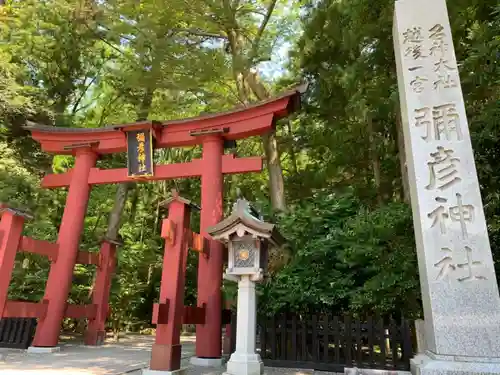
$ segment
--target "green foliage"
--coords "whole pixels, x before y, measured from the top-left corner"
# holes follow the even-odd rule
[[[292,208],[291,212],[281,218],[280,228],[295,251],[292,261],[270,279],[262,289],[260,304],[265,313],[273,314],[283,310],[300,311],[333,311],[338,313],[348,311],[359,313],[413,313],[418,311],[419,307],[418,301],[419,295],[416,271],[417,267],[415,253],[407,250],[413,248],[414,242],[411,234],[412,226],[408,208],[405,204],[395,203],[376,209],[368,209],[350,192],[342,194],[336,194],[325,191],[319,191],[310,198],[302,201]]]

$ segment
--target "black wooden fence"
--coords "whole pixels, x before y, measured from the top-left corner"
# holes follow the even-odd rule
[[[284,314],[270,318],[259,319],[258,326],[258,350],[265,365],[275,367],[307,368],[322,371],[344,372],[344,367],[351,367],[392,370],[410,370],[409,360],[414,354],[414,348],[412,331],[413,323],[404,319],[397,321],[393,319],[377,319],[370,317],[363,321],[354,319],[348,316],[342,317],[333,317],[325,315],[300,315]]]
[[[37,322],[36,318],[5,318],[0,320],[0,347],[5,348],[27,349],[31,344],[36,326]]]

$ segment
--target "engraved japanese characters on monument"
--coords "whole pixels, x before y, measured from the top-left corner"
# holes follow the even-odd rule
[[[456,108],[456,104],[452,103],[447,103],[441,105],[430,107],[418,108],[414,110],[414,125],[423,129],[422,139],[426,141],[443,140],[451,141],[452,140],[462,140],[462,135],[459,118]]]
[[[394,38],[400,98],[416,240],[428,337],[429,351],[443,355],[457,356],[480,356],[487,352],[489,357],[500,357],[500,343],[492,336],[500,334],[500,301],[472,149],[466,114],[445,0],[397,0],[395,4]],[[476,343],[484,340],[487,348]]]

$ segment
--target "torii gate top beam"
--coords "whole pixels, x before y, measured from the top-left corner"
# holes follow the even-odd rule
[[[92,145],[94,150],[100,154],[126,152],[127,148],[125,130],[153,128],[156,141],[155,148],[181,147],[195,145],[201,143],[200,137],[195,136],[213,132],[220,132],[225,140],[235,140],[263,134],[271,130],[276,120],[284,117],[295,110],[300,104],[300,94],[305,91],[307,85],[301,85],[278,96],[249,106],[244,106],[225,112],[204,115],[197,117],[179,120],[158,122],[154,121],[141,121],[129,124],[115,125],[99,128],[65,128],[33,124],[24,127],[32,133],[33,138],[41,144],[43,151],[56,154],[72,154],[78,145],[85,146]]]

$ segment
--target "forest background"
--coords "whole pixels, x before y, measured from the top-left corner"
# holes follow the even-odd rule
[[[0,200],[31,210],[36,217],[26,225],[26,235],[55,242],[67,191],[40,189],[40,179],[47,172],[63,172],[74,164],[72,157],[44,155],[21,127],[28,121],[57,126],[93,128],[145,118],[163,120],[195,116],[261,100],[305,80],[309,85],[302,110],[289,119],[278,121],[276,134],[238,142],[235,151],[239,156],[264,155],[267,162],[265,172],[225,177],[225,213],[240,194],[253,202],[265,215],[266,220],[276,221],[288,240],[287,247],[271,254],[270,277],[259,289],[259,308],[264,315],[285,311],[317,311],[392,314],[416,317],[422,313],[398,97],[392,37],[393,0],[171,0],[167,1],[89,0],[0,1]],[[200,184],[197,178],[147,183],[97,186],[92,189],[81,247],[96,252],[103,235],[122,239],[118,267],[112,286],[111,323],[114,329],[138,330],[150,326],[152,305],[158,295],[163,249],[158,227],[166,214],[159,204],[175,186],[184,196],[199,202]],[[456,0],[448,4],[494,259],[500,257],[500,125],[500,6],[491,1]],[[19,253],[10,291],[11,297],[35,301],[41,300],[49,268],[48,260],[33,254]],[[89,303],[92,294],[93,266],[76,266],[70,303]],[[168,149],[155,152],[156,163],[182,162],[200,156],[200,147],[188,149]],[[196,303],[196,254],[190,253],[185,304]],[[126,155],[115,155],[98,161],[102,168],[126,166]],[[223,290],[228,301],[234,297],[235,286],[225,282]],[[198,231],[199,217],[193,217],[194,230]]]

